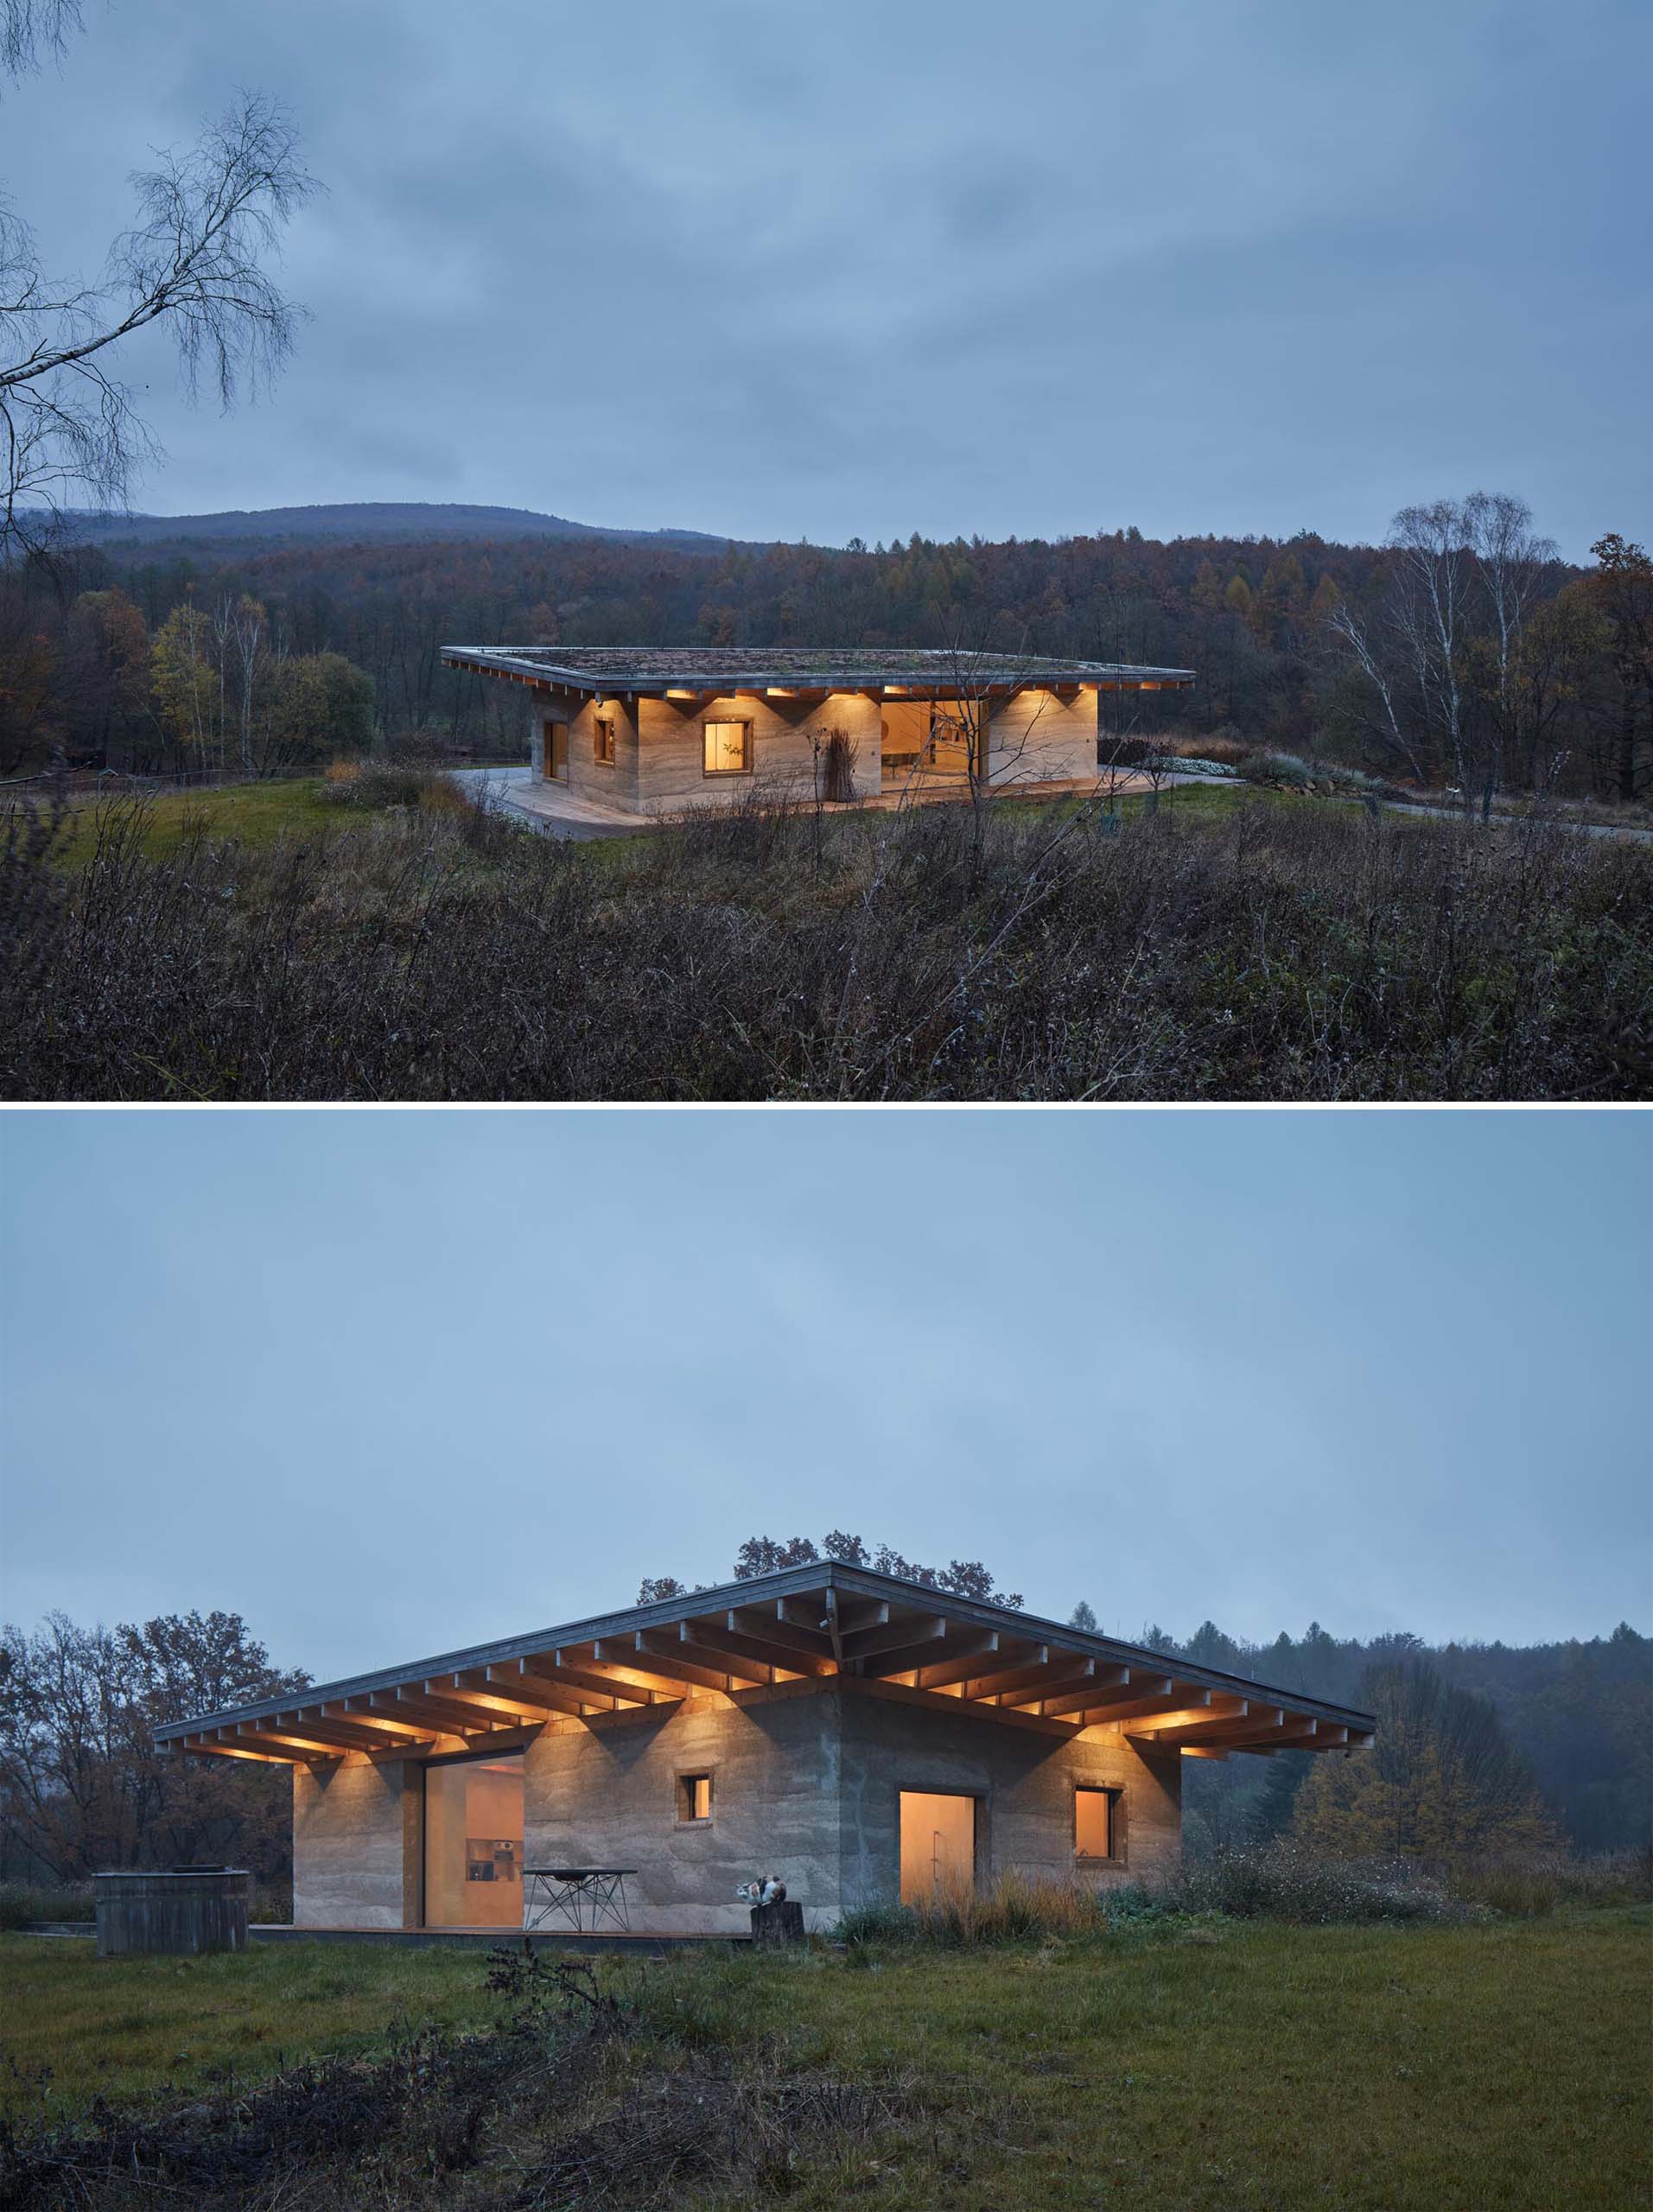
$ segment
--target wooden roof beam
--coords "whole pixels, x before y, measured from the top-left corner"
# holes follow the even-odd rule
[[[635,1630],[633,1649],[639,1665],[669,1681],[732,1694],[736,1689],[754,1687],[753,1663],[741,1659],[731,1667],[720,1659],[709,1662],[705,1658],[696,1658],[676,1636],[664,1631]],[[756,1678],[766,1681],[766,1671]]]
[[[965,1680],[963,1695],[970,1699],[990,1698],[1022,1688],[1044,1678],[1048,1666],[1052,1647],[1039,1643],[1030,1658],[999,1670],[973,1675]]]
[[[1163,1747],[1179,1744],[1185,1736],[1207,1732],[1217,1721],[1245,1719],[1251,1709],[1246,1699],[1209,1693],[1203,1707],[1192,1706],[1153,1716],[1144,1717],[1126,1732],[1147,1738]]]
[[[1124,1723],[1135,1718],[1168,1714],[1175,1710],[1210,1707],[1213,1693],[1160,1677],[1164,1688],[1155,1688],[1148,1678],[1142,1678],[1142,1694],[1099,1701],[1096,1707],[1085,1708],[1085,1724]]]
[[[204,1736],[195,1738],[170,1739],[175,1751],[200,1754],[207,1754],[264,1764],[280,1764],[289,1767],[296,1763],[292,1755],[259,1751],[246,1745],[220,1742]]]
[[[532,1662],[531,1670],[549,1680],[589,1691],[599,1696],[607,1694],[626,1699],[634,1704],[645,1705],[664,1695],[676,1701],[683,1694],[678,1684],[664,1685],[629,1678],[626,1672],[600,1664],[597,1659],[575,1661],[559,1649],[548,1660],[543,1657]]]
[[[466,1734],[480,1732],[496,1724],[493,1716],[477,1713],[467,1706],[444,1699],[431,1698],[415,1689],[407,1688],[370,1693],[369,1708],[417,1726],[423,1734]]]
[[[792,1631],[781,1621],[771,1621],[752,1612],[729,1611],[723,1617],[723,1625],[710,1635],[710,1642],[725,1644],[751,1659],[763,1659],[766,1666],[784,1666],[798,1675],[834,1675],[837,1669],[825,1645],[825,1637],[811,1637],[802,1630]],[[698,1619],[709,1626],[711,1617],[703,1611]]]
[[[470,1688],[465,1674],[457,1673],[427,1682],[423,1694],[427,1700],[475,1714],[478,1724],[484,1722],[495,1726],[538,1723],[544,1719],[543,1711],[523,1699],[514,1699],[504,1690]]]
[[[1063,1710],[1071,1712],[1083,1710],[1097,1694],[1123,1687],[1129,1680],[1127,1668],[1092,1659],[1078,1662],[1065,1653],[1048,1669],[1048,1680],[1001,1696],[999,1704],[1014,1707],[1035,1707],[1049,1715]]]
[[[404,1742],[410,1748],[419,1748],[433,1733],[429,1723],[422,1723],[408,1713],[397,1714],[395,1694],[386,1691],[353,1695],[343,1700],[343,1715],[349,1722],[373,1729],[386,1739],[387,1747]],[[323,1709],[330,1719],[337,1702]]]
[[[978,1669],[983,1658],[998,1656],[1002,1643],[999,1631],[966,1630],[949,1639],[949,1657],[921,1668],[916,1686],[926,1689],[940,1689],[965,1681]]]
[[[528,1706],[540,1713],[551,1713],[578,1719],[583,1717],[594,1706],[602,1710],[613,1710],[616,1699],[612,1692],[595,1694],[582,1692],[566,1685],[526,1674],[518,1666],[488,1666],[478,1688],[498,1691],[517,1704]]]
[[[1053,1694],[1037,1700],[1037,1709],[1048,1717],[1063,1717],[1093,1710],[1113,1690],[1128,1691],[1132,1675],[1127,1668],[1097,1662],[1093,1676],[1082,1677],[1072,1688],[1053,1684]],[[1020,1706],[1033,1703],[1032,1693],[1020,1693],[1001,1703]]]
[[[836,1669],[830,1656],[820,1649],[804,1651],[739,1628],[732,1616],[700,1617],[686,1625],[691,1629],[694,1643],[719,1653],[728,1653],[767,1668],[813,1677],[834,1673]]]
[[[801,1624],[785,1608],[785,1601],[777,1599],[774,1617],[753,1608],[731,1608],[724,1617],[727,1630],[762,1642],[779,1650],[798,1655],[800,1658],[830,1661],[830,1638],[825,1627]],[[784,1663],[798,1663],[791,1656]]]
[[[841,1599],[836,1589],[829,1587],[826,1592],[826,1612],[836,1615],[840,1637],[848,1639],[864,1631],[882,1628],[892,1622],[892,1607],[888,1600],[864,1601],[849,1605]]]
[[[594,1658],[600,1666],[614,1666],[633,1683],[674,1700],[683,1699],[686,1687],[700,1687],[677,1670],[668,1672],[664,1665],[643,1650],[635,1633],[633,1637],[596,1640],[593,1646]],[[722,1688],[721,1680],[715,1687]]]
[[[1213,1724],[1209,1727],[1175,1732],[1170,1738],[1179,1749],[1217,1745],[1242,1749],[1259,1745],[1278,1749],[1284,1742],[1282,1717],[1255,1706],[1246,1717]],[[1162,1736],[1145,1738],[1162,1745],[1168,1740]]]
[[[1084,1713],[1089,1721],[1109,1713],[1116,1714],[1160,1709],[1161,1700],[1167,1710],[1174,1700],[1172,1679],[1120,1668],[1117,1681],[1098,1683],[1089,1694],[1078,1693],[1047,1702],[1046,1710],[1053,1713]]]
[[[308,1762],[319,1759],[342,1759],[346,1755],[345,1749],[315,1739],[278,1732],[262,1725],[238,1724],[233,1731],[234,1739],[252,1748],[265,1751],[291,1761]]]
[[[915,1653],[945,1641],[949,1626],[944,1617],[924,1615],[854,1630],[845,1630],[842,1649],[846,1660],[859,1660],[890,1653]],[[883,1671],[899,1671],[924,1662],[911,1657],[903,1662],[894,1662]]]
[[[283,1732],[290,1732],[366,1753],[380,1752],[405,1742],[407,1738],[364,1726],[343,1723],[324,1718],[308,1719],[302,1712],[278,1715],[261,1725]]]
[[[678,1624],[675,1647],[679,1656],[756,1687],[773,1681],[777,1662],[747,1653],[734,1640],[703,1632],[699,1625],[686,1620]]]

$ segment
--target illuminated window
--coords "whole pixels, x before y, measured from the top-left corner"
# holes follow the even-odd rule
[[[518,1753],[430,1763],[424,1770],[423,1919],[425,1926],[479,1926],[521,1928],[523,1916],[524,1757]]]
[[[712,1808],[712,1777],[709,1773],[683,1775],[679,1779],[679,1821],[683,1822],[705,1822],[710,1821]]]
[[[745,721],[708,721],[703,725],[703,772],[707,776],[749,773],[752,766],[751,724]]]
[[[1075,1854],[1081,1859],[1109,1859],[1115,1858],[1115,1802],[1117,1793],[1105,1789],[1080,1787],[1075,1789]]]
[[[600,717],[595,720],[594,727],[594,755],[595,761],[601,764],[613,766],[615,762],[615,728],[613,717]]]

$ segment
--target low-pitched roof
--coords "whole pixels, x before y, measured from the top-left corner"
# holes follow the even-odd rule
[[[294,1762],[339,1758],[353,1751],[404,1757],[452,1738],[484,1742],[531,1726],[588,1723],[706,1692],[730,1698],[841,1677],[954,1710],[962,1702],[988,1719],[1065,1734],[1102,1725],[1154,1745],[1212,1758],[1239,1751],[1351,1749],[1371,1739],[1372,1715],[924,1585],[831,1561],[813,1563],[313,1687],[298,1693],[157,1727],[156,1739],[180,1749]]]
[[[656,694],[683,688],[721,696],[751,690],[859,690],[889,688],[970,692],[1031,685],[1107,685],[1179,687],[1193,683],[1192,670],[1039,656],[957,652],[941,648],[734,647],[565,648],[525,645],[444,645],[440,650],[445,664],[527,682],[586,691]]]

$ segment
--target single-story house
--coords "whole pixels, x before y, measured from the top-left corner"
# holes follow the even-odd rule
[[[175,1751],[289,1764],[293,1769],[295,1924],[309,1929],[521,1928],[526,1868],[626,1868],[630,1927],[640,1935],[736,1935],[746,1926],[736,1885],[772,1872],[818,1928],[859,1904],[989,1882],[1008,1870],[1099,1885],[1170,1871],[1179,1858],[1182,1760],[1295,1751],[1348,1752],[1372,1741],[1372,1717],[993,1605],[836,1562],[817,1562],[312,1688],[287,1697],[162,1726],[156,1735]]]
[[[443,664],[523,687],[534,775],[564,785],[575,797],[641,815],[677,812],[693,805],[734,804],[760,784],[778,792],[850,801],[941,781],[965,785],[973,757],[988,786],[1093,785],[1097,772],[1098,703],[1104,695],[1189,690],[1194,671],[1046,657],[819,648],[583,648],[444,645]]]

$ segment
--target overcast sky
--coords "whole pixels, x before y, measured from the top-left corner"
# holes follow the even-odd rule
[[[0,103],[0,173],[58,265],[92,267],[124,213],[124,177],[248,85],[287,100],[327,192],[291,235],[288,278],[315,316],[277,397],[255,415],[185,411],[157,341],[133,354],[171,458],[138,496],[160,512],[375,498],[500,502],[625,526],[684,525],[750,537],[1055,534],[1135,524],[1153,536],[1217,530],[1379,538],[1400,504],[1479,486],[1522,493],[1573,556],[1604,530],[1653,531],[1645,380],[1653,340],[1646,124],[1653,13],[1643,0],[1388,0],[1377,9],[1309,0],[671,0],[598,9],[563,0],[85,0],[88,28],[62,63]]]
[[[3,1119],[4,1613],[27,1624],[55,1606],[86,1622],[214,1606],[243,1611],[280,1661],[329,1678],[629,1605],[645,1573],[724,1580],[741,1538],[845,1528],[926,1560],[977,1556],[1046,1615],[1089,1599],[1108,1631],[1135,1637],[1152,1620],[1185,1636],[1207,1617],[1253,1638],[1307,1626],[1528,1640],[1651,1627],[1649,1366],[1653,1154],[1644,1118],[1580,1114],[563,1113],[15,1113]]]

